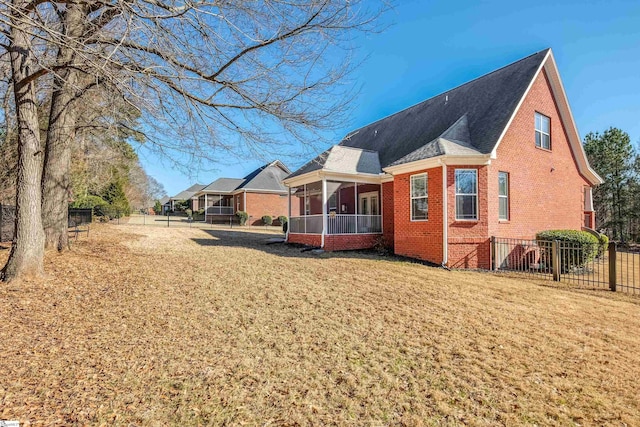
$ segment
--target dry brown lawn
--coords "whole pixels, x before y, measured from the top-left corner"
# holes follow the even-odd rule
[[[640,298],[606,291],[574,291],[491,274],[445,270],[359,253],[310,254],[282,245],[265,245],[263,240],[273,235],[254,232],[103,225],[63,254],[47,254],[47,279],[0,286],[0,420],[14,419],[25,425],[444,425],[634,425],[640,422]],[[0,249],[0,262],[8,251]]]

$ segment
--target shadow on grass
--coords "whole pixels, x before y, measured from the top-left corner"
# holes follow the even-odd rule
[[[202,229],[202,231],[210,236],[206,238],[192,238],[194,242],[202,246],[233,247],[239,247],[259,250],[263,252],[283,257],[306,258],[343,259],[345,258],[381,260],[389,261],[416,263],[432,267],[441,267],[433,263],[389,254],[381,254],[373,249],[354,250],[316,253],[308,250],[312,247],[299,244],[277,243],[270,243],[271,239],[279,238],[284,239],[284,234],[265,233],[214,229]]]
[[[213,229],[203,229],[201,230],[209,236],[202,238],[192,238],[194,242],[202,246],[229,247],[244,248],[258,250],[266,253],[285,257],[308,258],[316,258],[320,257],[325,258],[352,258],[361,256],[369,258],[374,257],[373,253],[368,254],[364,252],[324,252],[320,254],[309,251],[309,247],[297,244],[277,243],[271,241],[274,239],[285,239],[284,234],[278,234],[266,232],[240,231]]]

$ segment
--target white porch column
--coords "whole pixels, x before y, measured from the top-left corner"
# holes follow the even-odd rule
[[[322,230],[321,243],[321,247],[325,247],[325,235],[327,232],[328,227],[327,218],[327,185],[326,178],[323,177],[322,182]]]
[[[355,233],[359,235],[358,224],[358,209],[359,205],[358,194],[358,182],[354,182],[354,201],[355,207],[354,205],[355,219]]]
[[[208,206],[208,202],[207,193],[205,193],[204,196],[204,213],[205,213],[204,217],[204,221],[205,223],[207,222],[207,218]]]
[[[292,213],[291,206],[291,187],[288,187],[288,220],[286,236],[285,237],[285,241],[288,241],[289,234],[291,223],[291,211]]]
[[[306,219],[307,213],[307,184],[304,184],[304,190],[303,197],[304,195],[303,201],[304,221],[304,232],[306,235],[307,231],[307,217]]]

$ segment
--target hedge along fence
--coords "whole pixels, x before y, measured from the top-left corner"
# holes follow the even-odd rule
[[[618,245],[614,242],[608,242],[608,238],[596,238],[597,244],[592,239],[579,237],[579,241],[567,240],[547,240],[503,238],[492,236],[491,241],[491,250],[492,270],[505,272],[522,273],[533,277],[565,282],[596,289],[607,288],[612,291],[620,291],[640,295],[640,247],[622,244]]]
[[[541,248],[549,248],[548,242],[558,242],[560,273],[567,273],[576,269],[584,268],[590,262],[600,253],[601,241],[593,235],[585,231],[569,230],[550,230],[540,232],[536,234],[536,240]],[[549,254],[542,254],[545,258],[549,258]],[[542,249],[543,252],[550,249]]]

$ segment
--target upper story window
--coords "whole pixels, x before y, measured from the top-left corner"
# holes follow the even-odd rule
[[[550,118],[537,112],[535,114],[535,142],[537,147],[543,148],[549,150],[551,149],[550,126]]]
[[[411,190],[410,188],[411,200],[411,221],[423,221],[428,219],[428,199],[427,178],[427,174],[412,175],[410,179]]]
[[[499,172],[498,175],[499,193],[498,191],[499,201],[499,220],[509,220],[509,176],[507,172]]]
[[[477,169],[455,169],[456,211],[456,220],[478,220],[478,200],[477,196],[478,190],[478,173]]]

